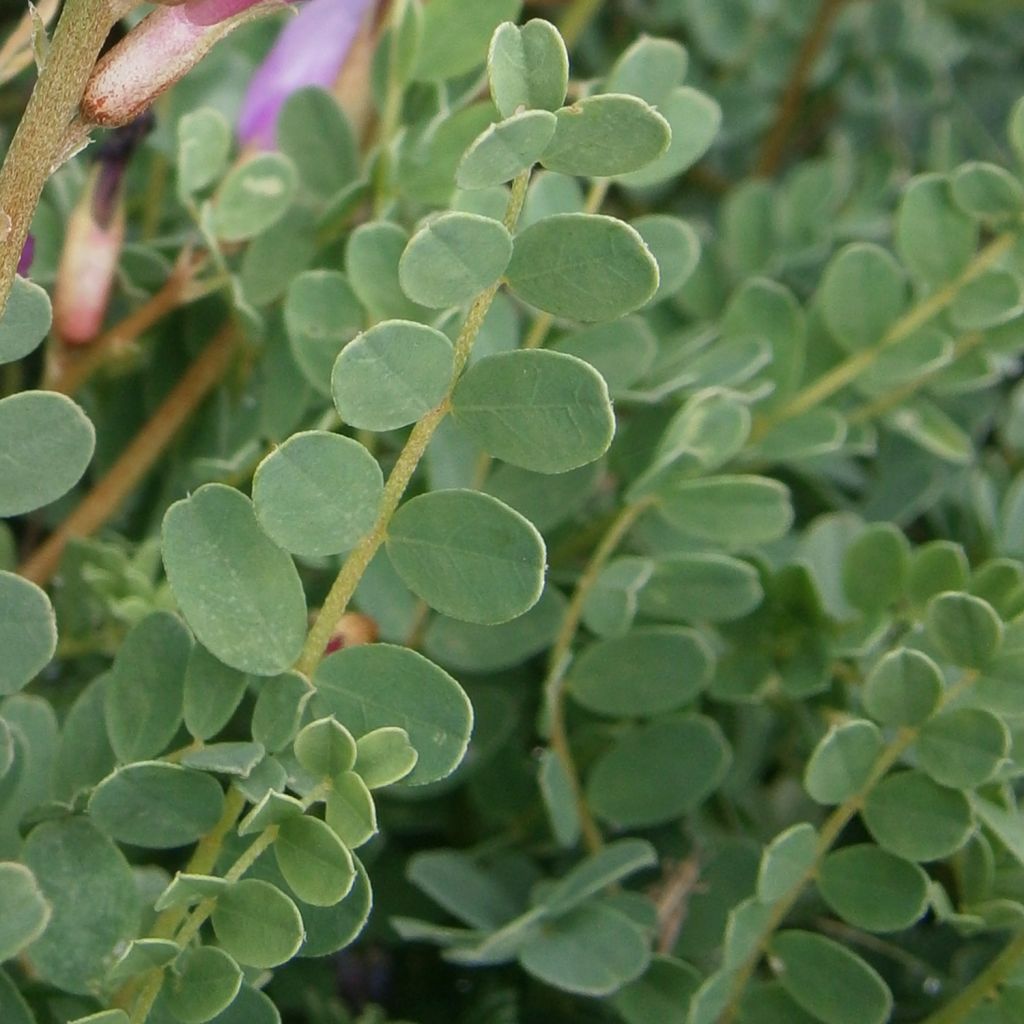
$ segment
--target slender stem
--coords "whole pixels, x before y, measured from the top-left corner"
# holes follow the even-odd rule
[[[61,157],[69,131],[90,74],[115,19],[110,0],[66,0],[38,80],[0,171],[0,221],[11,221],[6,238],[0,237],[0,315],[4,310],[31,221],[44,185]]]
[[[821,826],[815,856],[812,862],[784,895],[772,904],[772,910],[749,954],[734,974],[729,999],[718,1018],[718,1024],[731,1024],[737,1014],[744,992],[774,933],[787,917],[806,887],[816,876],[821,861],[829,852],[850,821],[861,811],[868,796],[918,738],[919,728],[902,728],[882,751],[867,778],[860,788],[837,807]],[[978,678],[974,670],[965,673],[961,679],[944,693],[940,707],[946,706],[960,696]]]
[[[838,15],[849,0],[822,0],[798,52],[772,124],[763,141],[755,166],[755,175],[763,177],[771,176],[777,171],[782,161],[786,147],[800,113],[811,73],[828,40],[830,32]]]
[[[884,393],[856,408],[846,417],[849,424],[857,424],[874,419],[900,406],[958,360],[984,343],[986,339],[985,333],[979,331],[970,333],[959,339],[954,349],[951,361],[934,368],[898,387]]]
[[[375,524],[348,556],[331,588],[311,629],[295,669],[310,677],[320,660],[337,624],[346,610],[358,584],[372,559],[386,539],[387,529],[434,434],[450,410],[452,393],[466,365],[478,333],[500,287],[500,281],[480,295],[473,304],[456,342],[452,382],[445,398],[414,427],[387,480]],[[525,198],[530,175],[529,170],[517,177],[513,185],[505,218],[505,226],[511,231],[518,221]]]
[[[826,400],[852,382],[875,362],[883,352],[905,340],[950,305],[962,289],[1000,260],[1016,244],[1017,232],[1007,232],[998,236],[978,253],[960,276],[933,293],[896,321],[877,344],[854,354],[808,385],[783,405],[756,424],[752,436],[753,440],[760,439],[781,422],[799,416]]]
[[[225,373],[234,351],[235,333],[231,327],[221,330],[195,361],[114,464],[61,525],[28,559],[19,569],[20,575],[41,585],[45,584],[57,569],[65,546],[71,538],[91,535],[115,514],[123,501],[153,466],[174,437]]]
[[[197,297],[191,286],[204,261],[187,252],[176,266],[163,286],[141,305],[86,346],[68,346],[57,342],[48,362],[44,387],[68,395],[74,395],[104,363],[122,353],[138,340],[140,336],[184,303],[193,300]]]
[[[603,0],[573,0],[572,4],[559,23],[559,31],[565,41],[567,48],[572,49],[600,11],[603,5]]]
[[[642,513],[650,507],[651,501],[645,500],[627,506],[619,513],[596,548],[579,580],[568,606],[558,635],[549,657],[548,674],[543,687],[548,718],[549,744],[560,763],[572,790],[581,827],[584,844],[591,853],[603,847],[603,838],[587,804],[567,734],[564,701],[564,682],[571,648],[581,621],[584,605],[602,570]]]
[[[1020,932],[1012,939],[998,956],[969,984],[951,1001],[924,1020],[921,1024],[960,1024],[967,1019],[975,1008],[1007,979],[1024,953],[1024,932]]]

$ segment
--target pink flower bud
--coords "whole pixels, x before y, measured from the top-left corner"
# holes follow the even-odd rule
[[[86,87],[80,108],[83,119],[88,123],[109,127],[124,125],[144,111],[166,90],[198,63],[214,44],[243,22],[281,6],[279,0],[189,0],[173,6],[161,6],[146,17],[98,62]]]
[[[137,146],[152,127],[152,117],[143,117],[109,135],[97,150],[97,160],[81,197],[69,219],[55,287],[53,320],[55,333],[68,345],[79,345],[92,341],[101,331],[115,278],[125,234],[125,220],[123,202],[123,178],[129,162]]]

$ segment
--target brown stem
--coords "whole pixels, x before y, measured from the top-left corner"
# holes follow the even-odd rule
[[[108,0],[67,0],[54,34],[45,63],[0,171],[0,222],[10,221],[9,231],[0,241],[0,314],[4,311],[33,215],[43,188],[62,152],[88,78],[115,19],[114,8]]]
[[[68,395],[74,395],[104,363],[122,353],[138,340],[140,336],[190,298],[190,287],[202,261],[194,259],[190,253],[186,253],[176,266],[168,279],[160,289],[135,310],[87,345],[69,347],[56,340],[49,358],[44,387]]]
[[[801,45],[779,104],[774,121],[763,141],[754,169],[755,176],[768,177],[776,173],[782,161],[787,144],[799,117],[811,73],[828,40],[830,32],[836,19],[848,0],[821,0],[815,17]]]
[[[70,538],[89,536],[108,521],[156,462],[173,438],[224,374],[229,364],[234,348],[235,336],[234,327],[226,327],[215,336],[115,463],[49,539],[32,554],[19,570],[22,576],[41,585],[45,584],[57,569],[63,551]]]

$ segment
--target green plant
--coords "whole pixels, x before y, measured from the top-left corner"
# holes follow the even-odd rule
[[[229,117],[280,23],[264,5],[229,4],[189,42],[190,74],[156,99],[154,134],[112,135],[115,187],[76,154],[99,122],[118,123],[95,58],[115,21],[134,25],[104,68],[208,0],[168,6],[140,30],[131,4],[69,0],[47,45],[48,6],[12,25],[0,72],[14,100],[33,52],[42,69],[0,175],[0,685],[0,1017],[3,1024],[340,1024],[607,1020],[636,1024],[994,1024],[1024,1013],[1024,824],[1018,804],[1024,695],[1021,354],[1024,349],[1024,77],[1014,63],[1024,24],[1014,7],[880,0],[573,1],[556,25],[524,16],[519,0],[359,3],[340,86],[288,94],[270,150],[237,154]],[[70,209],[120,255],[107,329],[92,341],[51,328],[50,284],[65,303],[78,233],[61,225]],[[30,279],[15,274],[30,224],[37,249]]]

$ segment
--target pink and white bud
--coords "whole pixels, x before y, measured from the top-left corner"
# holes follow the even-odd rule
[[[79,345],[91,342],[101,333],[125,236],[125,217],[120,195],[114,197],[107,218],[101,222],[94,214],[95,197],[103,168],[97,167],[92,171],[84,194],[69,218],[58,271],[53,304],[53,324],[56,335],[66,344]]]
[[[191,70],[214,45],[240,24],[282,6],[280,0],[189,0],[185,3],[160,7],[147,16],[98,62],[86,86],[80,109],[85,122],[106,127],[125,125],[140,115],[167,89]]]

